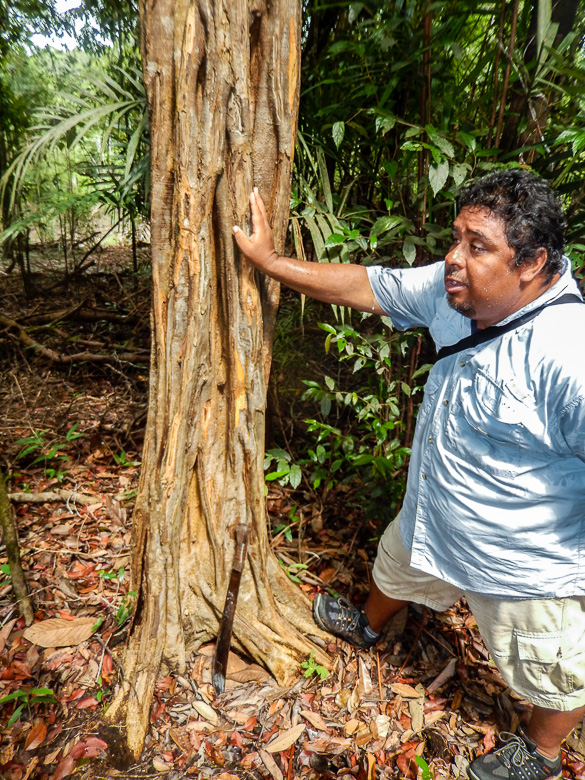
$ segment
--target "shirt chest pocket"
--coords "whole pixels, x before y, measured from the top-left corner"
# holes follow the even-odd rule
[[[470,380],[459,385],[448,420],[446,434],[456,454],[471,464],[497,476],[513,476],[533,468],[538,457],[538,438],[542,425],[535,407],[521,401],[506,387],[498,384],[482,371],[477,371]]]

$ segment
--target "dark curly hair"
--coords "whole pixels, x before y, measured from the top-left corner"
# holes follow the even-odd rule
[[[490,212],[503,220],[505,233],[509,246],[515,250],[515,262],[517,266],[534,261],[540,248],[547,250],[547,259],[542,271],[547,281],[551,281],[554,275],[562,272],[565,222],[561,206],[556,195],[547,182],[530,171],[518,169],[508,169],[493,172],[471,183],[462,190],[457,201],[459,210],[466,208],[487,208]]]

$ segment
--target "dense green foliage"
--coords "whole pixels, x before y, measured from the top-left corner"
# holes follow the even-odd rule
[[[138,19],[136,5],[130,0],[125,4],[88,0],[74,10],[53,17],[53,26],[36,28],[44,32],[76,31],[81,47],[64,53],[51,48],[36,50],[30,41],[35,5],[22,3],[17,14],[13,14],[14,46],[5,50],[0,69],[0,79],[10,87],[3,92],[5,106],[0,134],[0,197],[2,201],[2,231],[0,238],[6,256],[19,262],[25,286],[30,293],[28,251],[30,234],[44,246],[56,237],[62,245],[65,275],[80,272],[93,261],[89,258],[96,245],[91,243],[97,219],[113,228],[124,218],[130,219],[134,236],[137,215],[148,215],[148,134],[145,98],[137,49]],[[27,257],[26,266],[23,257],[25,244]]]
[[[297,255],[322,262],[388,263],[395,266],[424,264],[440,257],[449,244],[456,195],[463,183],[498,166],[527,165],[552,182],[565,200],[569,222],[570,254],[579,275],[583,270],[583,186],[585,133],[583,89],[585,83],[583,3],[557,1],[548,20],[544,3],[394,0],[322,4],[315,0],[307,3],[299,139],[293,195],[292,234]],[[335,351],[345,368],[313,372],[303,398],[318,402],[307,426],[313,437],[297,460],[316,490],[351,481],[358,503],[378,513],[393,514],[402,497],[406,462],[422,379],[435,353],[425,337],[394,332],[391,321],[335,310],[328,323],[319,325],[327,334],[324,352]],[[287,465],[281,457],[277,464],[288,480]]]

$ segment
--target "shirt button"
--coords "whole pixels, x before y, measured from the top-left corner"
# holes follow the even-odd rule
[[[460,361],[460,366],[463,367],[466,365],[466,361]]]
[[[434,441],[432,437],[429,437],[428,442],[428,443],[432,445],[433,443],[434,445]]]
[[[426,474],[422,474],[422,479],[425,480],[427,479],[427,475]]]
[[[444,400],[443,404],[446,406],[450,403],[449,402],[448,400]]]

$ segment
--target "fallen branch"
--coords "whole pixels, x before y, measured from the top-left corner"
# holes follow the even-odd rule
[[[121,353],[112,355],[91,353],[87,351],[70,355],[64,355],[44,346],[32,338],[23,326],[17,322],[5,316],[0,314],[0,324],[11,330],[16,330],[21,343],[52,362],[62,365],[70,365],[77,362],[106,363],[116,364],[123,363],[139,363],[148,364],[150,360],[150,355],[148,351],[129,353]]]
[[[17,528],[12,507],[8,499],[4,477],[0,473],[0,527],[2,531],[9,566],[13,592],[18,604],[20,612],[24,617],[27,627],[34,622],[34,611],[21,563]]]
[[[82,505],[90,505],[100,503],[101,499],[97,496],[88,495],[65,489],[54,489],[56,490],[34,493],[18,492],[7,494],[11,501],[17,503],[39,503],[69,501]]]
[[[84,308],[83,301],[81,304],[68,308],[42,314],[33,314],[25,317],[24,320],[28,325],[45,325],[58,322],[69,321],[88,322],[92,323],[101,321],[127,325],[134,320],[133,316],[121,314],[108,310],[96,308]]]

